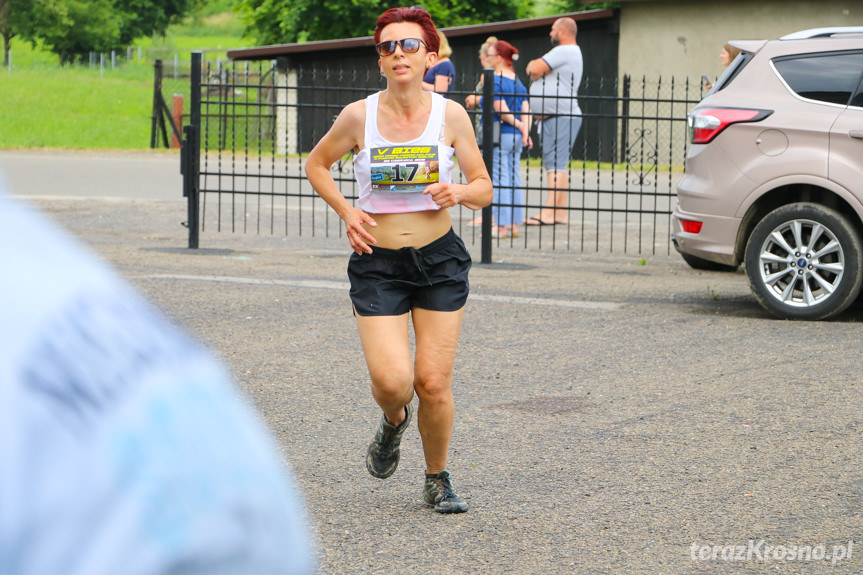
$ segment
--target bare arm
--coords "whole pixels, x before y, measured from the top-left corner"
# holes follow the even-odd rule
[[[463,174],[468,184],[438,183],[427,186],[424,193],[431,195],[436,204],[443,208],[448,208],[460,204],[473,210],[478,210],[490,204],[493,198],[492,184],[483,159],[476,142],[473,125],[465,109],[457,103],[448,99],[446,111],[446,122],[447,138],[453,148]]]
[[[424,90],[428,91],[432,91],[443,94],[448,93],[450,85],[450,80],[449,76],[443,75],[435,75],[435,80],[433,84],[424,81],[422,85]]]
[[[519,127],[522,133],[523,144],[528,145],[531,149],[533,146],[529,134],[532,123],[532,115],[531,117],[529,102],[524,100],[521,107],[521,124]]]
[[[471,94],[466,97],[466,107],[470,109],[478,108],[481,95],[480,93],[474,93],[476,94]],[[478,83],[476,87],[476,92],[482,92],[484,84],[484,76],[481,75]]]
[[[498,114],[502,122],[513,125],[517,129],[519,129],[519,120],[516,119],[515,115],[510,110],[505,100],[501,98],[502,99],[494,99],[493,108]]]
[[[503,99],[497,99],[494,103],[494,109],[499,115],[502,122],[510,124],[515,128],[521,132],[524,146],[529,144],[530,118],[530,113],[529,104],[526,100],[522,102],[521,111],[522,119],[517,119],[515,114],[511,112],[505,100]]]
[[[550,73],[551,69],[543,58],[537,58],[527,63],[526,70],[527,73],[530,77],[531,81],[535,81],[540,78]]]
[[[375,239],[365,228],[364,223],[373,227],[377,225],[371,215],[351,205],[340,191],[329,169],[333,164],[352,149],[357,149],[361,146],[364,133],[365,109],[364,100],[347,105],[339,115],[331,128],[311,151],[305,162],[305,171],[307,178],[315,190],[334,210],[345,223],[347,234],[352,247],[356,253],[372,253],[369,244],[377,243]]]

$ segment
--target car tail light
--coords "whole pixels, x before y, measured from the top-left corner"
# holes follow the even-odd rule
[[[693,110],[688,117],[688,124],[690,129],[691,143],[696,144],[707,144],[727,127],[736,123],[757,122],[772,114],[772,110],[728,108],[704,108]]]
[[[697,234],[701,231],[703,223],[698,221],[683,219],[680,220],[681,226],[683,231],[687,233]]]

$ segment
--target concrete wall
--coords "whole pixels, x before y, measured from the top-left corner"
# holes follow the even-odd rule
[[[851,0],[623,0],[620,16],[619,75],[630,74],[634,79],[645,76],[649,79],[674,77],[681,80],[687,77],[697,83],[703,73],[714,79],[724,71],[718,58],[723,44],[732,39],[771,39],[804,29],[831,26],[863,26],[863,0]]]

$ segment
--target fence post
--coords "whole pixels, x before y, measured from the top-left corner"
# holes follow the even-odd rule
[[[180,131],[182,127],[182,122],[184,103],[184,96],[181,94],[174,94],[172,101],[172,114],[173,120],[171,144],[171,148],[180,148]]]
[[[197,249],[199,245],[199,205],[200,183],[200,138],[201,116],[201,52],[193,52],[191,56],[191,76],[190,115],[189,123],[183,130],[185,136],[181,153],[181,169],[183,176],[183,194],[187,199],[187,211],[189,235],[188,244],[189,249]]]
[[[627,159],[627,143],[628,121],[630,110],[630,92],[631,78],[629,74],[623,76],[621,121],[620,136],[620,163],[626,163]]]
[[[483,69],[483,81],[482,136],[482,153],[487,171],[491,176],[493,169],[494,138],[493,133],[494,113],[493,109],[494,69],[487,68]],[[492,206],[487,206],[482,209],[481,242],[481,263],[486,264],[492,263]]]
[[[162,89],[162,82],[163,68],[161,58],[154,61],[154,88],[152,112],[150,148],[153,149],[157,147],[157,142],[158,120],[161,113],[159,96]]]

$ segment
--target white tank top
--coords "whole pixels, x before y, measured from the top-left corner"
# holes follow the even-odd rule
[[[390,142],[379,134],[377,126],[380,91],[366,98],[364,146],[354,158],[354,170],[359,189],[358,208],[369,213],[404,213],[440,209],[430,196],[422,193],[427,185],[437,182],[452,183],[451,171],[454,167],[453,148],[445,144],[445,113],[447,100],[437,93],[431,92],[432,104],[430,116],[424,131],[420,137],[406,142]]]

